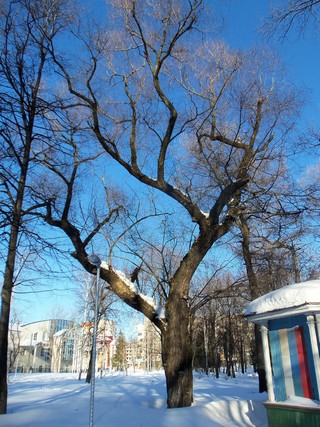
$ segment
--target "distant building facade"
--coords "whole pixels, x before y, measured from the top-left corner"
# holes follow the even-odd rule
[[[61,319],[50,319],[21,325],[12,326],[9,333],[9,350],[8,359],[11,372],[29,373],[48,372],[58,373],[71,372],[87,372],[89,365],[90,356],[92,345],[92,338],[93,322],[84,322],[80,325],[73,321]],[[151,370],[158,369],[162,367],[160,334],[157,329],[146,317],[142,324],[138,324],[135,331],[126,342],[125,351],[126,364],[127,368]],[[96,355],[96,371],[105,372],[115,367],[112,363],[116,348],[117,324],[109,320],[100,320],[98,325]]]
[[[112,359],[115,349],[115,344],[116,324],[111,321],[103,319],[99,321],[97,335],[96,358],[96,370],[101,371],[112,369]],[[75,341],[73,363],[72,367],[74,372],[80,372],[78,371],[86,372],[89,366],[90,354],[92,346],[92,336],[93,322],[83,322],[81,326],[77,331],[77,336]]]
[[[152,323],[149,319],[145,318],[142,324],[138,324],[135,331],[129,339],[126,346],[127,367],[135,369],[143,369],[151,371],[162,367],[161,348],[161,343],[160,332]]]
[[[68,320],[60,319],[52,319],[25,324],[11,329],[9,343],[9,353],[16,349],[17,353],[14,362],[10,367],[11,371],[20,372],[68,372],[72,366],[74,342],[76,331],[79,327],[76,323]]]

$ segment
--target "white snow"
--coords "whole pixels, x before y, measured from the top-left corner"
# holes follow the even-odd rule
[[[114,271],[123,282],[127,285],[129,289],[138,295],[143,299],[151,306],[153,307],[159,318],[165,318],[165,313],[163,308],[159,308],[159,305],[157,305],[153,297],[150,297],[141,293],[139,293],[135,285],[122,271],[118,270],[114,270]],[[106,269],[110,269],[110,266],[104,261],[101,262],[101,267]]]
[[[156,313],[158,318],[161,319],[166,319],[166,313],[165,309],[162,305],[158,304],[156,308]]]
[[[290,395],[288,399],[282,402],[272,402],[272,406],[277,404],[282,405],[286,405],[295,407],[308,408],[320,409],[320,402],[307,398],[296,396]]]
[[[194,404],[191,408],[166,409],[166,398],[165,379],[162,371],[149,373],[132,371],[127,375],[123,373],[109,373],[101,378],[96,378],[95,386],[94,427],[199,427],[246,426],[267,427],[267,415],[263,403],[267,398],[266,393],[258,394],[258,379],[254,374],[225,379],[223,375],[218,379],[195,373],[194,396]],[[78,374],[11,374],[9,386],[8,414],[0,416],[0,427],[83,427],[89,425],[89,408],[90,386],[84,382],[84,374],[82,380],[78,381]]]
[[[110,266],[109,265],[106,261],[102,261],[100,267],[104,269],[109,270]]]
[[[201,210],[202,215],[206,217],[207,218],[209,218],[210,214],[206,212],[202,211]]]
[[[311,280],[286,286],[262,296],[251,302],[247,307],[245,311],[245,315],[258,314],[299,306],[306,304],[320,304],[320,280]]]
[[[118,270],[114,270],[115,272],[122,281],[137,295],[139,295],[140,298],[145,300],[150,306],[154,308],[155,312],[157,310],[157,306],[155,301],[153,297],[150,297],[139,292],[138,291],[135,285],[122,271]]]
[[[114,271],[123,282],[135,293],[138,293],[135,285],[122,271],[118,270],[114,270]]]
[[[150,297],[141,293],[139,293],[140,298],[144,299],[149,305],[153,307],[156,312],[157,307],[155,301],[153,297]]]

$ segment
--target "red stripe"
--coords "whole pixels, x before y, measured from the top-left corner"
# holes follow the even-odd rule
[[[308,364],[307,355],[303,334],[303,327],[301,326],[295,328],[295,334],[297,346],[297,350],[300,369],[301,378],[302,384],[303,394],[305,398],[313,398]]]

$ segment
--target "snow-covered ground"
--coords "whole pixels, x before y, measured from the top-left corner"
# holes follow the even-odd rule
[[[195,373],[193,407],[167,410],[164,372],[129,372],[127,376],[122,373],[111,373],[95,380],[94,427],[191,427],[246,426],[267,427],[266,411],[262,403],[267,399],[266,394],[258,394],[258,377],[249,374],[226,379],[223,375],[218,379]],[[80,427],[89,425],[89,413],[90,385],[78,380],[78,374],[12,374],[9,379],[8,415],[0,415],[0,427]]]

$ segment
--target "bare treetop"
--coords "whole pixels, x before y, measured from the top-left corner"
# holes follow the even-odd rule
[[[296,29],[300,35],[304,34],[308,27],[313,26],[316,31],[318,31],[318,27],[320,12],[320,0],[286,0],[279,5],[278,2],[274,2],[275,4],[272,8],[269,16],[263,28],[268,32],[279,34],[282,37],[286,37],[290,31]]]

